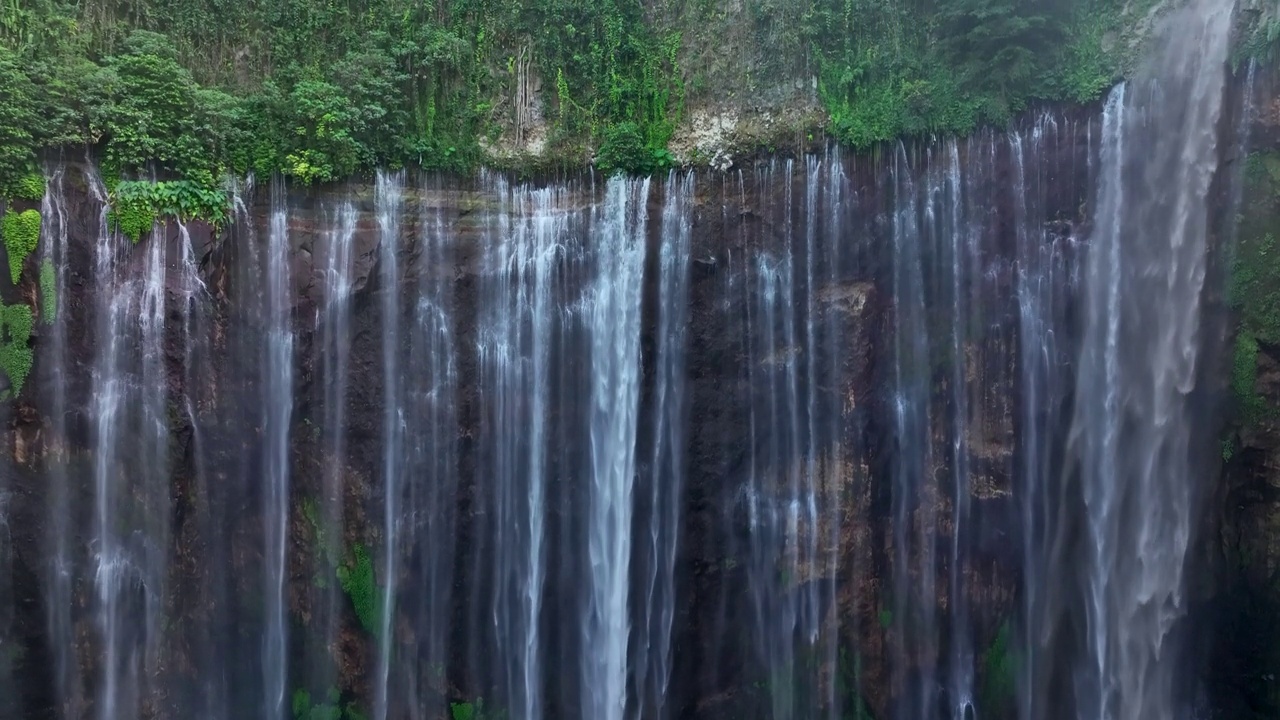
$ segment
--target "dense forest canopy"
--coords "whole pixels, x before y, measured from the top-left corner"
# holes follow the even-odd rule
[[[105,176],[181,179],[168,200],[147,198],[152,205],[203,206],[198,190],[216,189],[225,174],[281,172],[301,183],[336,180],[378,166],[416,166],[457,172],[491,159],[484,148],[519,124],[520,101],[535,91],[549,128],[546,156],[568,165],[594,160],[604,171],[652,172],[674,162],[667,146],[691,98],[733,94],[745,84],[801,85],[824,107],[827,133],[858,148],[910,135],[968,132],[981,123],[999,123],[1034,100],[1090,102],[1123,71],[1130,49],[1125,35],[1149,16],[1154,0],[645,0],[4,0],[0,10],[0,179],[9,197],[49,148],[84,155],[86,145],[101,158]],[[734,33],[758,60],[715,69],[701,60]]]

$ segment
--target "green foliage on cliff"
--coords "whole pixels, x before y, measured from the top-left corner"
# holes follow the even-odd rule
[[[844,720],[874,720],[862,694],[862,681],[861,656],[855,651],[851,652],[845,646],[839,649],[837,681],[837,697],[841,699],[844,709],[843,716]]]
[[[1085,101],[1095,98],[1119,72],[1119,43],[1103,41],[1132,20],[1146,0],[913,0],[687,0],[349,0],[247,0],[231,3],[202,0],[23,0],[0,10],[0,143],[0,184],[32,170],[41,148],[94,145],[115,175],[185,179],[209,190],[223,173],[282,172],[304,183],[332,180],[380,166],[462,170],[475,166],[499,137],[521,139],[538,132],[558,162],[578,166],[594,154],[605,171],[651,172],[671,164],[667,144],[684,115],[687,91],[717,100],[769,86],[812,87],[827,109],[835,136],[858,147],[906,135],[968,131],[981,122],[1000,122],[1035,99]],[[711,29],[743,27],[751,48],[724,46]],[[748,52],[760,62],[735,63],[735,52]]]
[[[982,684],[979,698],[981,702],[980,708],[983,715],[991,717],[1009,717],[1015,696],[1018,661],[1017,651],[1013,644],[1011,628],[1009,622],[1005,621],[1000,627],[990,646],[984,654],[982,665]]]
[[[37,173],[29,173],[20,177],[11,183],[4,194],[11,200],[24,200],[34,202],[40,202],[43,198],[45,190],[45,181],[43,176]]]
[[[310,693],[303,689],[296,690],[293,695],[291,704],[294,720],[365,720],[365,716],[358,709],[355,703],[342,704],[340,691],[335,687],[330,687],[323,698],[317,698],[314,704]]]
[[[0,394],[0,400],[7,400],[20,394],[33,364],[33,352],[29,345],[33,324],[32,310],[30,306],[20,303],[8,306],[0,305],[0,367],[9,381],[10,387]]]
[[[832,129],[839,138],[859,148],[905,136],[933,133],[968,133],[981,123],[1003,123],[1034,100],[1088,102],[1097,98],[1121,72],[1123,59],[1115,41],[1108,52],[1104,39],[1124,22],[1119,3],[1108,0],[1086,0],[1076,3],[1051,0],[934,0],[921,3],[884,3],[867,0],[814,0],[812,39],[819,72],[819,92],[830,114]]]
[[[142,236],[152,230],[156,219],[155,215],[149,206],[142,205],[113,207],[108,211],[107,219],[110,226],[136,243],[140,240]]]
[[[1274,63],[1280,53],[1280,8],[1244,9],[1240,32],[1241,40],[1237,47],[1233,56],[1234,64],[1238,67],[1251,60],[1264,65]]]
[[[31,209],[20,212],[9,210],[0,221],[0,232],[7,252],[12,282],[16,285],[19,281],[26,258],[36,248],[40,234],[41,218],[39,211]]]
[[[40,265],[39,281],[41,304],[41,319],[45,325],[51,325],[55,322],[58,308],[57,299],[56,274],[52,260],[45,258]]]
[[[1240,332],[1236,339],[1233,352],[1231,378],[1231,388],[1237,404],[1237,420],[1244,427],[1252,426],[1264,418],[1267,412],[1267,402],[1257,391],[1256,384],[1259,350],[1258,341],[1248,332]]]
[[[122,233],[136,243],[142,235],[151,230],[154,223],[159,218],[172,217],[182,221],[198,219],[219,227],[229,213],[229,197],[220,189],[214,189],[193,181],[178,180],[158,182],[138,181],[121,181],[116,184],[111,194],[109,220]]]
[[[362,626],[371,634],[377,634],[379,629],[378,622],[381,610],[380,593],[376,581],[371,557],[366,547],[361,544],[353,548],[347,561],[337,568],[337,578],[342,588],[351,601],[356,615]]]
[[[1235,406],[1235,422],[1241,428],[1252,427],[1275,411],[1257,391],[1256,382],[1259,360],[1263,347],[1280,348],[1280,251],[1273,231],[1280,216],[1280,153],[1261,152],[1251,154],[1246,161],[1238,240],[1232,261],[1228,289],[1228,299],[1239,321],[1231,361],[1231,388]]]
[[[473,703],[468,701],[450,702],[450,716],[452,720],[501,720],[506,717],[506,713],[486,708],[484,700],[480,698]]]

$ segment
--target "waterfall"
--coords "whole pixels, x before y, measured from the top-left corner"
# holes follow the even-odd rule
[[[103,203],[97,247],[95,282],[99,297],[97,354],[93,378],[94,482],[96,518],[93,543],[96,554],[97,619],[102,647],[101,689],[96,712],[103,720],[139,717],[158,669],[169,538],[168,420],[164,336],[165,331],[166,249],[159,228],[153,229],[151,242],[129,253],[122,237],[109,229],[105,191],[91,178],[95,192]]]
[[[237,291],[243,293],[236,304],[239,313],[231,323],[245,329],[225,339],[226,356],[236,368],[246,368],[220,385],[221,367],[214,357],[199,360],[188,368],[189,378],[200,386],[189,386],[188,397],[196,398],[194,427],[197,533],[203,544],[203,567],[195,579],[197,591],[208,599],[208,621],[192,629],[198,648],[196,657],[202,682],[196,691],[202,695],[205,718],[218,719],[263,712],[268,674],[263,671],[266,573],[237,571],[234,559],[244,546],[237,546],[241,531],[256,555],[265,558],[263,503],[264,494],[261,427],[266,409],[259,392],[266,375],[262,364],[263,344],[265,257],[251,210],[256,188],[252,173],[242,181],[229,183],[231,221],[222,247],[238,255],[233,274]],[[214,282],[194,299],[191,353],[197,357],[206,348],[212,357],[220,348],[217,336],[219,288]],[[220,463],[220,448],[234,448],[230,462]],[[227,633],[224,628],[250,626],[253,633]],[[238,399],[231,409],[218,401],[226,396]],[[231,429],[222,427],[223,417],[232,418]]]
[[[1086,280],[1085,321],[1070,439],[1082,489],[1088,537],[1084,555],[1087,628],[1076,688],[1079,717],[1145,720],[1180,716],[1175,626],[1186,610],[1185,571],[1195,503],[1199,495],[1209,428],[1191,398],[1200,383],[1202,293],[1206,268],[1209,188],[1218,164],[1217,130],[1226,78],[1233,3],[1196,0],[1170,14],[1156,33],[1162,49],[1136,79],[1113,90],[1104,110],[1101,180]]]
[[[280,178],[272,182],[270,219],[265,266],[264,334],[262,365],[263,433],[262,477],[265,488],[263,499],[265,590],[264,594],[266,626],[262,644],[264,715],[268,720],[279,720],[286,717],[288,621],[286,615],[287,532],[289,513],[289,443],[293,404],[293,336],[291,310],[289,215],[286,190]]]
[[[966,287],[967,281],[979,264],[977,234],[967,222],[964,204],[964,177],[961,170],[958,142],[950,141],[945,146],[945,168],[938,171],[946,180],[939,188],[948,199],[938,216],[944,230],[942,239],[951,243],[944,250],[950,260],[949,294],[951,307],[950,328],[950,392],[949,404],[951,429],[950,448],[951,511],[950,566],[949,587],[951,591],[950,617],[951,645],[948,670],[950,679],[949,700],[952,720],[966,720],[974,706],[974,656],[969,631],[967,600],[962,591],[968,560],[967,548],[971,506],[969,464],[970,449],[966,429],[969,417],[968,386],[962,359],[968,350],[968,330],[974,319],[968,312],[975,299],[966,295],[973,287]]]
[[[1204,0],[1163,19],[1167,51],[1095,111],[1041,112],[966,138],[897,143],[871,159],[827,152],[763,160],[724,174],[673,171],[662,180],[591,176],[521,182],[491,171],[469,179],[381,170],[372,183],[289,191],[281,177],[256,199],[250,183],[230,186],[232,214],[222,228],[169,218],[136,244],[114,231],[109,192],[91,170],[87,189],[70,180],[77,166],[47,166],[38,283],[26,277],[9,299],[38,299],[33,390],[15,400],[0,483],[0,679],[0,709],[66,719],[372,717],[376,720],[757,718],[761,720],[1183,718],[1195,681],[1184,651],[1198,506],[1213,478],[1213,357],[1222,335],[1209,319],[1210,182],[1237,198],[1218,166],[1228,11]],[[13,639],[30,660],[10,664]]]
[[[73,504],[68,458],[68,364],[67,309],[69,300],[67,289],[69,266],[68,250],[69,222],[65,193],[65,166],[58,165],[46,170],[46,191],[41,210],[43,243],[40,258],[42,276],[52,269],[53,297],[44,296],[49,289],[42,287],[41,321],[50,331],[49,351],[42,358],[40,384],[45,391],[52,446],[46,470],[49,487],[48,543],[49,563],[46,588],[49,643],[52,649],[56,693],[70,704],[79,692],[75,660],[73,620],[75,616],[74,585],[78,570],[72,543]]]
[[[857,651],[841,641],[837,599],[840,574],[854,569],[841,543],[850,523],[847,510],[854,495],[850,486],[859,479],[853,469],[854,448],[845,447],[847,401],[839,389],[845,378],[845,359],[849,351],[841,324],[851,307],[841,304],[854,296],[841,288],[847,258],[852,256],[844,230],[848,180],[839,148],[832,148],[821,161],[810,160],[809,182],[822,192],[809,206],[806,258],[807,294],[816,299],[809,305],[807,343],[812,359],[807,383],[810,409],[809,446],[812,453],[809,469],[812,559],[818,581],[808,583],[811,641],[823,648],[816,662],[829,673],[825,692],[816,693],[812,715],[817,717],[825,705],[827,717],[833,720],[862,712],[846,696],[847,686],[858,683]],[[836,681],[843,674],[846,680]]]
[[[121,545],[114,526],[117,513],[113,479],[116,447],[117,415],[121,413],[122,392],[116,350],[121,332],[121,306],[127,298],[126,292],[104,292],[97,310],[97,337],[101,338],[94,369],[94,389],[95,451],[94,455],[96,584],[98,624],[103,648],[103,675],[97,714],[103,720],[125,715],[118,710],[122,643],[118,636],[120,595],[117,579],[123,562]],[[95,176],[88,181],[102,206],[95,257],[95,285],[104,288],[115,288],[115,247],[119,238],[109,228],[105,190]]]
[[[1017,486],[1022,539],[1023,593],[1019,632],[1022,663],[1017,680],[1018,718],[1041,717],[1047,710],[1043,694],[1037,690],[1036,680],[1043,671],[1039,648],[1044,630],[1045,606],[1053,601],[1054,588],[1046,585],[1049,569],[1045,567],[1047,527],[1054,517],[1055,486],[1064,429],[1061,418],[1071,389],[1068,373],[1072,331],[1069,310],[1079,291],[1079,243],[1074,236],[1048,233],[1041,203],[1044,191],[1060,169],[1048,166],[1042,158],[1063,137],[1072,137],[1051,116],[1041,117],[1031,132],[1013,132],[1009,137],[1013,176],[1014,213],[1018,221],[1016,241],[1016,284],[1018,348],[1018,401],[1016,412],[1021,460],[1015,465],[1020,476]],[[1085,133],[1092,138],[1092,122]]]
[[[751,443],[746,493],[750,530],[750,567],[753,605],[758,644],[756,651],[772,683],[770,698],[774,718],[792,718],[794,711],[795,634],[798,619],[796,603],[800,581],[799,554],[799,503],[797,499],[804,462],[799,395],[799,374],[802,361],[797,334],[794,253],[793,161],[786,160],[783,173],[783,236],[780,248],[761,249],[754,261],[747,260],[745,289],[752,294],[745,307],[748,354],[748,390],[752,395],[749,412]],[[775,167],[761,170],[761,182],[774,180]]]
[[[584,677],[584,714],[605,720],[622,720],[626,709],[627,651],[630,629],[628,609],[635,470],[635,449],[639,394],[640,293],[645,254],[645,226],[649,181],[629,183],[617,178],[609,181],[604,202],[591,236],[597,239],[593,285],[588,291],[584,313],[590,337],[592,405],[589,418],[591,459],[590,497],[588,515],[589,590],[583,637]]]
[[[920,191],[912,174],[905,148],[899,143],[892,168],[894,200],[893,231],[893,305],[894,309],[893,394],[895,456],[893,505],[894,509],[895,589],[892,616],[896,657],[900,659],[898,683],[909,693],[900,716],[906,718],[928,716],[935,706],[936,628],[934,595],[936,538],[934,526],[939,490],[932,482],[935,464],[929,384],[931,373],[930,341],[926,313],[923,247],[929,228],[921,228]],[[932,212],[935,194],[925,186],[926,212]],[[904,675],[913,668],[920,676],[912,682]],[[919,579],[912,582],[913,568]]]
[[[375,720],[386,720],[388,709],[388,682],[392,660],[392,625],[395,613],[399,569],[398,564],[402,483],[405,479],[403,462],[404,416],[399,355],[399,327],[401,320],[399,254],[400,250],[399,223],[403,191],[404,174],[380,172],[376,178],[375,198],[379,237],[382,294],[383,412],[383,445],[382,478],[384,498],[384,545],[381,602],[378,624],[378,680],[375,690]]]
[[[556,266],[567,250],[569,226],[565,209],[566,193],[552,189],[510,188],[500,179],[491,188],[503,206],[486,226],[485,275],[479,331],[480,390],[485,414],[481,427],[484,438],[479,473],[493,483],[493,604],[491,617],[508,711],[514,719],[537,720],[542,716],[540,620],[546,571],[545,540],[548,425],[551,390],[550,355],[555,333],[565,320],[564,311],[552,306]]]
[[[326,243],[323,253],[323,303],[318,310],[317,331],[320,338],[319,370],[323,385],[321,429],[325,459],[318,500],[304,505],[317,545],[316,572],[326,579],[315,591],[318,632],[311,661],[316,664],[311,673],[311,684],[318,692],[332,686],[338,671],[331,650],[338,636],[344,599],[334,574],[343,548],[345,500],[343,482],[347,467],[347,391],[352,340],[352,304],[355,287],[353,248],[358,216],[354,203],[347,197],[340,203],[324,237]]]
[[[409,554],[408,565],[422,570],[403,591],[404,611],[410,615],[417,643],[399,664],[404,705],[425,705],[425,712],[445,713],[449,709],[438,699],[447,682],[450,632],[456,526],[454,507],[459,485],[458,423],[459,364],[453,296],[455,241],[441,207],[424,201],[420,211],[414,298],[408,329],[409,352],[404,381],[406,458],[414,479],[407,491],[405,521],[409,537],[402,544]]]
[[[665,185],[659,257],[659,308],[652,450],[648,460],[648,542],[644,556],[645,578],[643,610],[643,638],[637,643],[640,651],[636,660],[637,686],[646,716],[663,717],[670,711],[665,702],[671,674],[672,627],[677,608],[675,566],[680,523],[680,508],[684,468],[687,409],[685,385],[691,242],[691,214],[695,179],[692,174],[683,175],[672,171]]]

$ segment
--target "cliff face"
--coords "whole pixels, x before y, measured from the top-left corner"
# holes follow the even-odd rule
[[[516,184],[489,174],[472,181],[384,174],[376,182],[304,191],[241,187],[229,227],[165,225],[136,245],[103,231],[92,168],[71,164],[51,170],[44,239],[28,270],[49,261],[55,271],[57,310],[35,323],[36,370],[10,411],[3,497],[8,574],[0,587],[2,717],[233,717],[348,709],[424,718],[506,712],[509,717],[596,717],[620,677],[629,705],[646,717],[921,717],[973,706],[985,716],[1013,717],[1027,639],[1023,588],[1045,554],[1039,526],[1063,450],[1077,345],[1081,258],[1093,211],[1102,127],[1093,110],[1033,116],[1012,130],[846,158],[835,150],[796,159],[768,158],[727,173],[679,174],[646,183],[579,176]],[[1222,494],[1224,547],[1271,558],[1271,435],[1265,423],[1242,439]],[[1206,593],[1216,620],[1243,612],[1234,591]],[[1270,347],[1261,346],[1258,390],[1270,399]],[[1239,636],[1215,635],[1222,656],[1242,659]],[[42,300],[32,280],[5,292]],[[1263,116],[1253,134],[1259,143],[1275,129]]]
[[[1234,348],[1231,363],[1231,420],[1223,451],[1224,464],[1213,510],[1217,515],[1215,591],[1208,611],[1217,630],[1211,648],[1211,685],[1219,687],[1225,710],[1247,717],[1263,717],[1280,707],[1280,698],[1273,677],[1278,660],[1274,652],[1277,629],[1272,619],[1279,599],[1276,589],[1277,545],[1277,452],[1280,448],[1275,409],[1280,406],[1280,387],[1277,383],[1277,348],[1274,265],[1267,260],[1280,216],[1275,168],[1275,149],[1280,146],[1280,107],[1276,101],[1276,79],[1265,72],[1254,80],[1248,153],[1238,157],[1240,203],[1229,292],[1233,313]]]
[[[980,658],[1014,608],[1019,564],[1017,510],[1012,503],[1020,402],[1016,257],[1032,252],[1045,281],[1067,267],[1090,181],[1096,119],[1043,115],[1014,133],[888,152],[873,161],[827,155],[763,161],[740,171],[620,184],[586,176],[516,187],[492,176],[473,184],[425,178],[304,193],[245,189],[230,228],[164,226],[136,246],[102,235],[88,168],[67,165],[50,187],[64,224],[47,227],[59,278],[57,319],[36,324],[36,370],[11,414],[10,525],[20,661],[11,667],[23,717],[103,712],[105,676],[147,717],[177,717],[198,706],[250,713],[272,689],[261,646],[277,628],[271,616],[272,512],[283,509],[286,691],[338,689],[342,703],[446,709],[446,701],[510,708],[540,700],[552,717],[589,715],[594,650],[583,640],[616,641],[593,625],[597,538],[598,448],[615,431],[598,423],[600,357],[597,292],[618,278],[599,251],[618,232],[643,248],[635,321],[638,344],[635,429],[618,437],[635,448],[632,495],[627,658],[643,671],[629,692],[640,706],[682,717],[744,717],[785,706],[802,715],[832,706],[881,716],[934,683],[974,693],[951,665],[949,652]],[[385,591],[396,596],[390,678],[379,661],[377,620]],[[114,544],[130,575],[104,590],[92,571],[104,542]],[[272,499],[277,449],[287,452],[287,500]],[[287,374],[274,364],[278,316],[287,319]],[[895,408],[908,395],[921,411],[907,435]],[[383,565],[389,527],[396,555],[391,576]]]

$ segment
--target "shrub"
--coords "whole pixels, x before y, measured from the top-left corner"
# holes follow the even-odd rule
[[[108,220],[123,234],[136,243],[144,233],[149,232],[157,218],[174,217],[180,220],[201,220],[217,227],[227,218],[229,202],[226,192],[189,180],[163,182],[123,181],[118,183],[112,193],[112,207]]]
[[[8,306],[0,305],[0,368],[9,379],[10,388],[0,395],[0,401],[16,397],[20,394],[33,364],[33,352],[29,345],[33,325],[32,310],[29,306],[20,303]]]
[[[38,173],[28,173],[11,184],[7,193],[9,198],[37,202],[42,201],[45,191],[45,179]]]
[[[20,278],[24,263],[27,257],[37,246],[40,233],[41,216],[38,210],[31,209],[21,212],[8,211],[0,223],[0,230],[7,252],[12,282],[16,285]]]
[[[598,168],[607,175],[626,173],[638,175],[648,175],[671,165],[671,156],[664,146],[652,146],[646,143],[640,128],[635,122],[621,122],[606,129],[596,160]]]

